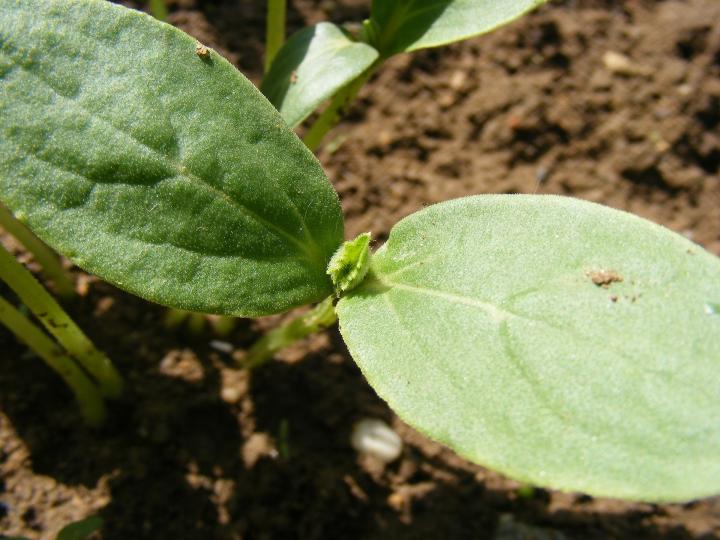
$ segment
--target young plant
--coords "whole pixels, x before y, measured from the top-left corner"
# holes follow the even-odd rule
[[[315,318],[297,326],[298,333],[333,319],[320,316],[333,305],[350,353],[379,395],[408,423],[469,459],[531,484],[600,495],[652,501],[681,501],[720,493],[720,260],[681,236],[635,216],[591,203],[555,196],[493,195],[463,198],[428,207],[398,222],[384,245],[371,254],[367,234],[343,244],[343,220],[338,198],[316,159],[289,128],[271,104],[227,61],[180,31],[140,13],[100,0],[21,0],[0,3],[0,198],[49,244],[87,270],[149,300],[182,309],[239,316],[262,316],[325,300]],[[401,19],[389,18],[378,40],[390,52],[428,42],[408,40]],[[512,3],[447,1],[443,11]]]
[[[297,31],[276,54],[277,40],[274,36],[284,35],[284,20],[278,18],[274,1],[269,1],[267,41],[270,52],[265,59],[271,61],[270,69],[262,83],[261,90],[278,109],[289,126],[294,127],[300,124],[321,104],[332,97],[330,104],[309,128],[304,137],[305,144],[312,150],[316,149],[324,136],[337,122],[370,76],[389,58],[395,54],[443,45],[486,33],[516,19],[547,0],[445,0],[427,3],[417,0],[372,0],[371,17],[363,23],[361,35],[356,37],[328,21]]]

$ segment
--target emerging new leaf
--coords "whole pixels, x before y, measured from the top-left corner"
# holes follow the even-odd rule
[[[532,484],[599,495],[655,501],[681,501],[720,493],[720,313],[720,260],[684,238],[636,216],[578,200],[551,196],[499,195],[460,199],[429,207],[395,225],[386,244],[373,255],[370,272],[363,283],[340,299],[337,308],[342,333],[352,354],[373,387],[404,420],[472,460]]]
[[[0,8],[0,198],[45,241],[84,268],[121,287],[153,301],[190,310],[250,316],[274,313],[324,298],[334,290],[325,272],[329,259],[343,240],[343,226],[339,201],[316,159],[287,127],[278,113],[251,83],[223,58],[178,30],[141,13],[101,0],[4,0]]]
[[[302,29],[293,35],[282,47],[273,61],[270,71],[263,81],[261,89],[266,96],[278,109],[289,126],[294,127],[299,124],[317,108],[322,102],[331,97],[340,89],[364,72],[375,60],[379,54],[377,50],[364,43],[355,42],[342,29],[331,23],[324,22]]]
[[[368,271],[370,263],[370,256],[369,245],[371,238],[371,233],[363,233],[353,240],[344,242],[331,259],[328,265],[327,273],[331,278],[338,296],[353,289],[362,282]]]

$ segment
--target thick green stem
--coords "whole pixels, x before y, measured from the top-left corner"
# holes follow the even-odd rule
[[[183,310],[172,308],[168,308],[165,314],[164,321],[166,328],[173,329],[179,327],[190,316],[190,312]]]
[[[252,346],[243,362],[243,366],[251,369],[261,365],[271,358],[276,352],[309,335],[327,328],[336,322],[337,318],[333,304],[333,297],[329,297],[310,311],[294,319],[267,333]]]
[[[232,332],[236,325],[237,319],[233,317],[225,316],[210,315],[206,316],[214,330],[215,334],[221,337],[226,337]]]
[[[65,352],[26,317],[4,299],[0,297],[0,322],[8,328],[65,381],[72,391],[87,423],[93,426],[99,426],[104,420],[106,415],[105,406],[98,388],[85,374],[70,356]]]
[[[155,18],[161,21],[167,21],[168,12],[165,0],[150,0],[149,4],[150,8],[150,11]]]
[[[52,282],[58,295],[62,298],[71,298],[74,294],[74,285],[69,275],[62,267],[59,259],[54,252],[19,221],[15,218],[7,208],[0,204],[0,226],[7,232],[13,235],[27,250],[31,252],[35,259],[42,267],[43,271]]]
[[[95,378],[103,395],[110,398],[118,397],[122,390],[122,379],[109,359],[97,349],[81,330],[37,280],[4,248],[0,247],[0,278],[7,283],[20,299],[43,324],[50,334]]]
[[[266,41],[264,65],[265,74],[269,71],[271,65],[273,60],[285,41],[286,7],[286,0],[268,0],[268,7],[266,25]]]
[[[305,144],[312,152],[316,151],[325,135],[330,131],[347,112],[349,105],[353,102],[360,90],[377,68],[380,62],[376,62],[367,69],[367,70],[336,93],[328,106],[320,115],[310,127],[303,138]]]

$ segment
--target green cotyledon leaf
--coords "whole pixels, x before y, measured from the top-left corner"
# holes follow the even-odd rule
[[[334,291],[325,271],[328,261],[344,237],[339,200],[315,158],[286,126],[277,112],[252,84],[219,55],[178,30],[144,14],[101,0],[4,0],[0,10],[0,199],[45,241],[85,269],[129,291],[156,302],[190,310],[248,316],[266,315],[321,299]]]
[[[598,495],[652,501],[681,501],[720,493],[720,314],[714,308],[720,301],[720,260],[683,237],[633,215],[583,201],[553,196],[497,195],[459,199],[429,207],[400,221],[393,229],[388,240],[373,256],[367,280],[340,299],[337,309],[342,333],[352,355],[373,387],[405,421],[469,459],[531,484]]]
[[[374,34],[373,43],[384,56],[447,44],[491,31],[518,18],[527,12],[543,4],[547,0],[373,0],[371,11],[371,27]]]
[[[377,50],[367,44],[354,41],[340,28],[330,22],[322,22],[316,25],[302,29],[294,34],[282,47],[273,61],[271,68],[262,83],[261,90],[278,109],[289,126],[296,127],[327,99],[331,97],[340,89],[364,72],[375,60],[379,54]]]

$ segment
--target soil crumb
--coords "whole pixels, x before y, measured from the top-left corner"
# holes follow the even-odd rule
[[[592,271],[587,274],[596,286],[601,287],[608,288],[612,283],[617,282],[622,282],[624,278],[616,272],[611,270],[599,270],[597,271]]]

